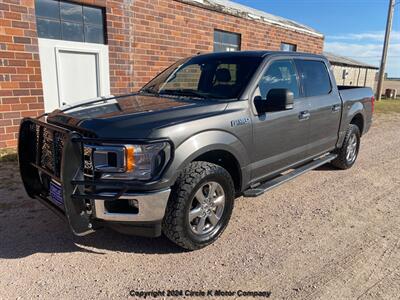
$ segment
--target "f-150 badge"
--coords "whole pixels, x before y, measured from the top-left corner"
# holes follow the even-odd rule
[[[235,127],[245,125],[250,123],[250,118],[248,117],[244,117],[236,120],[232,120],[231,123],[231,127]]]

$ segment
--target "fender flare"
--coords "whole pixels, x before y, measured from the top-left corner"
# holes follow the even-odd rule
[[[171,178],[175,181],[180,171],[184,169],[187,165],[201,155],[214,150],[221,150],[226,151],[233,155],[237,161],[242,172],[243,173],[243,168],[249,165],[250,160],[247,154],[247,149],[237,137],[225,131],[215,130],[204,131],[190,137],[180,144],[175,148],[174,159],[172,163],[165,174],[167,178]],[[247,181],[247,174],[242,174],[242,179]]]
[[[356,102],[352,104],[350,108],[347,112],[346,119],[346,125],[349,125],[351,121],[357,114],[361,114],[363,118],[364,123],[365,121],[365,109],[362,103],[358,102]]]
[[[337,146],[339,148],[342,146],[344,139],[346,131],[350,123],[356,115],[360,114],[361,115],[363,119],[363,123],[365,124],[366,117],[365,116],[365,109],[362,103],[358,102],[353,102],[355,103],[350,104],[348,110],[345,110],[345,112],[342,117],[341,124]]]

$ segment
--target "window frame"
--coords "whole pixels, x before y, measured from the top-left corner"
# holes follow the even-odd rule
[[[39,31],[37,31],[38,38],[51,39],[64,41],[71,42],[76,42],[96,44],[103,45],[107,45],[108,43],[107,25],[106,18],[106,12],[105,7],[97,6],[83,3],[79,3],[71,1],[61,0],[50,0],[57,3],[58,9],[58,18],[48,17],[39,16],[36,12],[36,0],[35,3],[35,18],[36,26],[38,26],[38,20],[45,21],[55,21],[59,23],[60,30],[59,34],[59,38],[45,37],[39,36]],[[77,24],[82,26],[82,41],[77,41],[63,38],[63,23],[68,23]],[[62,3],[79,6],[81,9],[81,18],[80,22],[64,19],[63,20],[61,8]],[[87,41],[86,34],[86,27],[91,25],[102,29],[103,43],[95,42],[91,42]],[[101,11],[102,22],[101,26],[97,24],[89,22],[85,22],[85,14],[84,9],[85,7],[89,8],[93,8],[97,9]]]
[[[258,70],[255,73],[247,88],[243,91],[241,100],[245,100],[249,103],[250,109],[253,113],[254,116],[258,116],[258,113],[254,104],[254,99],[256,90],[259,82],[269,66],[274,62],[278,60],[292,60],[296,71],[296,74],[300,92],[298,98],[294,99],[294,105],[300,101],[304,101],[306,97],[305,97],[302,84],[300,79],[300,75],[295,63],[293,59],[300,58],[304,58],[299,55],[298,57],[294,57],[289,54],[291,52],[287,52],[288,54],[283,53],[279,53],[277,56],[273,54],[265,56],[263,61],[260,65]]]
[[[270,58],[266,58],[267,60],[261,67],[259,72],[254,79],[254,80],[251,85],[250,100],[252,102],[252,106],[254,106],[253,100],[254,100],[256,90],[257,90],[260,81],[272,64],[278,61],[291,61],[293,65],[296,74],[297,84],[299,89],[299,93],[298,97],[294,99],[294,103],[300,100],[305,97],[300,79],[300,75],[297,68],[293,57],[279,56],[276,57]]]
[[[272,65],[275,63],[282,61],[288,61],[292,64],[295,74],[297,83],[298,91],[298,95],[295,99],[294,97],[294,101],[303,97],[302,87],[300,81],[300,75],[298,71],[295,63],[293,58],[288,57],[286,58],[281,58],[272,60],[263,70],[261,73],[261,76],[257,81],[255,89],[253,93],[253,97],[254,97],[254,93],[259,86],[259,84],[261,80],[264,76],[266,72],[268,72]]]
[[[215,53],[228,52],[241,51],[242,37],[241,33],[227,31],[214,28],[213,35],[213,52]],[[238,45],[230,44],[219,42],[215,40],[215,35],[217,32],[221,34],[227,34],[234,35],[238,37]],[[237,46],[237,50],[231,51],[216,51],[215,48],[216,48],[215,45],[217,44],[225,46]]]
[[[265,57],[251,56],[250,59],[250,63],[254,64],[254,70],[252,71],[250,70],[248,74],[244,74],[248,77],[242,77],[244,78],[248,78],[248,83],[244,84],[241,90],[239,91],[237,96],[232,98],[215,98],[224,102],[235,101],[247,101],[247,96],[243,96],[248,94],[249,90],[253,85],[254,78],[259,75],[260,69],[265,65]],[[153,90],[158,94],[160,89],[163,85],[158,83],[158,87],[156,81],[165,81],[174,73],[180,68],[191,60],[203,56],[193,56],[183,59],[182,59],[171,65],[156,76],[151,80],[145,84],[141,89],[140,87],[139,93],[143,92],[147,93],[146,89]],[[219,60],[231,57],[222,55]],[[157,89],[153,89],[156,85]]]
[[[294,63],[295,63],[299,78],[301,84],[303,97],[309,98],[320,97],[331,96],[335,89],[335,85],[333,84],[332,75],[330,71],[330,69],[326,61],[322,59],[319,59],[315,57],[294,57],[293,59]],[[301,61],[311,61],[318,62],[324,65],[329,78],[330,90],[328,94],[317,95],[313,96],[308,96],[305,87],[304,81],[301,75],[301,71],[298,67],[296,63],[296,60]]]
[[[285,42],[281,42],[280,49],[281,51],[288,52],[297,52],[297,44],[289,43]],[[282,47],[284,45],[293,46],[294,48],[294,50],[283,50]]]

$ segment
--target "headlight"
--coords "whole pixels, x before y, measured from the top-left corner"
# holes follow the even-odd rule
[[[91,169],[103,179],[117,179],[124,180],[128,179],[141,180],[149,180],[156,176],[162,169],[169,159],[170,151],[170,145],[164,141],[159,143],[119,145],[103,145],[99,146],[87,145],[84,146],[85,158],[85,165],[90,165]],[[86,162],[90,157],[91,163]]]

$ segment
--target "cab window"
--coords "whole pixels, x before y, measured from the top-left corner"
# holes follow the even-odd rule
[[[296,59],[295,62],[296,66],[299,71],[299,74],[307,97],[311,97],[327,95],[331,92],[332,88],[330,78],[327,67],[323,61],[311,60],[302,60]]]
[[[293,92],[294,98],[298,98],[300,93],[296,70],[294,64],[292,60],[279,60],[275,61],[271,64],[263,75],[258,85],[255,96],[260,96],[264,99],[267,99],[268,92],[272,89],[287,89]]]

